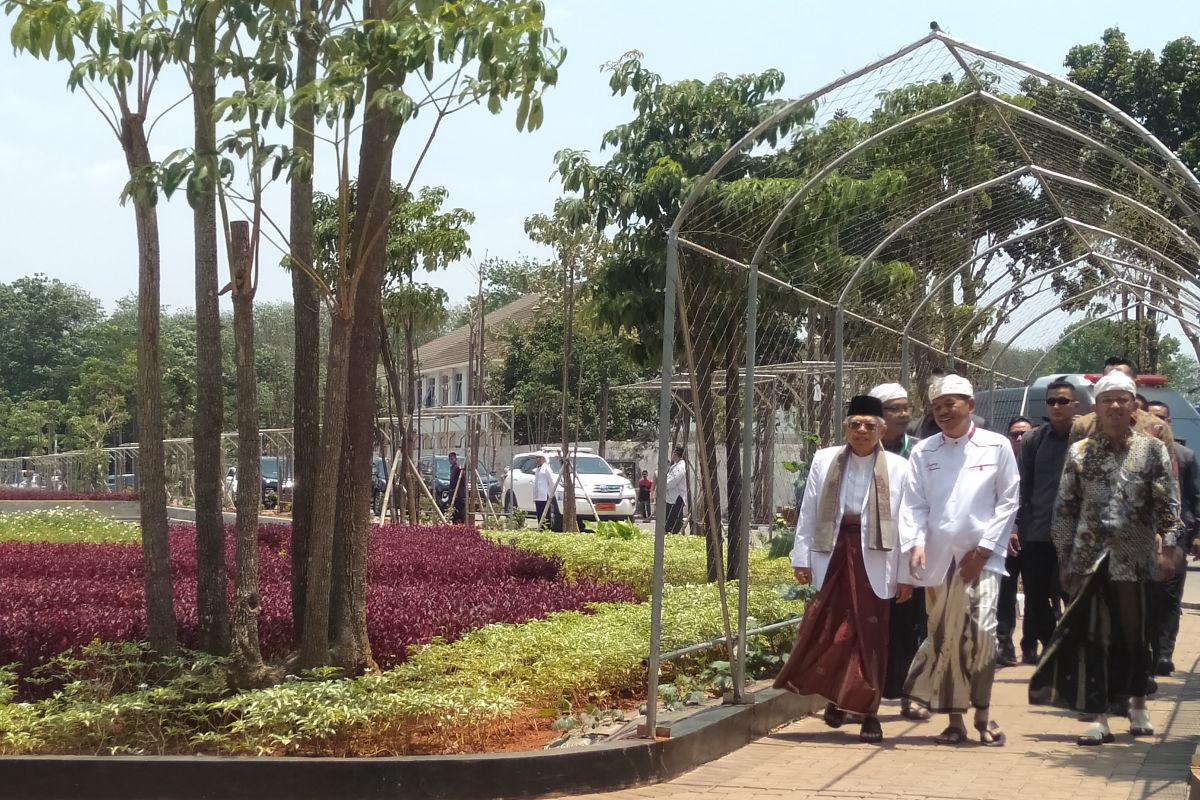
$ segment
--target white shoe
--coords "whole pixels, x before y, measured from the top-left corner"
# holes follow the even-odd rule
[[[1077,744],[1081,746],[1096,746],[1113,742],[1115,738],[1105,721],[1097,721],[1088,726],[1084,734],[1077,738]]]
[[[1130,734],[1135,737],[1140,736],[1154,736],[1154,730],[1150,721],[1147,709],[1143,708],[1130,708],[1129,714],[1130,724]]]

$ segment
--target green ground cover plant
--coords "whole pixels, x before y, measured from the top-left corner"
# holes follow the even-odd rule
[[[561,561],[566,575],[571,578],[599,581],[619,581],[630,586],[640,600],[649,598],[653,557],[653,536],[631,525],[620,525],[608,530],[603,522],[594,533],[556,533],[531,529],[519,531],[487,531],[484,535],[498,542]],[[701,584],[706,581],[707,569],[704,538],[684,535],[667,535],[665,543],[665,583],[672,585]],[[751,548],[749,565],[751,586],[774,586],[790,584],[794,578],[788,559],[772,559],[765,548]]]
[[[121,522],[92,510],[72,508],[53,508],[44,510],[0,513],[0,541],[67,543],[140,543],[140,526],[135,523]]]
[[[137,644],[93,645],[78,657],[64,657],[46,666],[40,676],[61,686],[49,700],[15,704],[10,692],[0,691],[0,753],[199,753],[327,755],[336,756],[457,752],[485,749],[498,738],[557,716],[563,708],[612,705],[639,698],[646,676],[642,663],[649,636],[649,603],[610,603],[594,606],[593,613],[561,612],[523,624],[496,624],[481,628],[452,643],[435,642],[418,649],[407,662],[381,674],[340,680],[324,674],[299,676],[268,689],[231,694],[222,678],[221,659],[187,653],[167,663],[146,663],[150,654]],[[721,635],[723,626],[715,586],[669,586],[664,595],[663,646],[667,650]],[[767,587],[753,587],[749,594],[752,625],[796,617],[802,606]],[[664,666],[664,681],[671,681],[698,667],[696,659]]]

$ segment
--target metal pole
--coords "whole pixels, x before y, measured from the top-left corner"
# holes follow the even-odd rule
[[[655,531],[651,591],[651,632],[649,652],[645,728],[638,732],[644,738],[655,738],[657,727],[657,695],[658,691],[664,572],[664,557],[667,509],[665,499],[670,433],[671,392],[675,330],[676,297],[679,266],[678,233],[673,227],[668,234],[662,335],[663,339],[659,414],[658,461],[656,483],[658,488],[655,515]]]
[[[907,389],[910,384],[910,367],[911,355],[910,351],[911,347],[910,337],[905,333],[902,337],[902,341],[900,365],[900,370],[898,378],[899,383]]]
[[[844,312],[840,302],[835,311],[834,350],[834,415],[840,415],[845,404],[844,399]]]
[[[746,317],[743,413],[742,485],[741,490],[742,514],[740,519],[738,549],[739,558],[738,581],[737,640],[735,660],[732,671],[733,683],[732,699],[734,704],[753,703],[753,694],[747,696],[744,691],[746,680],[748,596],[748,571],[750,520],[753,508],[754,419],[757,316],[758,306],[758,264],[752,263],[748,278]]]

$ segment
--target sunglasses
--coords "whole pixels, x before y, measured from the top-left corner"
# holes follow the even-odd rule
[[[851,429],[858,430],[864,430],[870,432],[874,432],[878,426],[877,422],[861,420],[851,420],[847,422]]]
[[[1076,401],[1070,398],[1060,397],[1055,397],[1053,398],[1047,398],[1045,403],[1049,406],[1066,406]]]

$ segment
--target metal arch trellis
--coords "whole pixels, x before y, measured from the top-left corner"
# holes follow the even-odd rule
[[[897,338],[901,383],[908,383],[911,345],[996,376],[996,362],[1033,322],[1011,335],[987,366],[953,358],[965,331],[1000,303],[1029,301],[1019,290],[1084,262],[1100,266],[1106,282],[1064,299],[1059,307],[1071,312],[1068,304],[1116,287],[1131,291],[1143,307],[1193,325],[1183,312],[1200,310],[1200,278],[1145,236],[1166,236],[1191,256],[1200,256],[1194,231],[1200,231],[1200,182],[1169,149],[1113,104],[1059,77],[954,38],[936,28],[919,40],[784,105],[731,146],[692,187],[667,233],[662,368],[658,384],[660,420],[658,482],[665,485],[672,402],[681,249],[746,270],[743,398],[752,399],[758,382],[758,295],[760,283],[790,292],[823,313],[832,312],[835,408],[843,405],[846,319],[859,320],[871,331]],[[867,248],[835,299],[764,272],[772,241],[792,215],[805,210],[805,198],[843,166],[909,128],[950,113],[973,102],[983,103],[1016,149],[1015,168],[929,202]],[[876,92],[896,65],[913,62],[927,45],[942,45],[974,87],[951,100],[920,112],[909,111],[903,118],[815,164],[813,174],[785,199],[766,225],[748,263],[695,241],[685,227],[701,206],[706,191],[738,154],[751,151],[773,127],[861,79],[878,78],[870,87]],[[849,307],[861,278],[891,242],[938,211],[1003,183],[1023,181],[1037,186],[1035,197],[1053,209],[1054,218],[973,253],[950,271],[932,273],[936,286],[925,293],[899,332]],[[1067,234],[1082,245],[1082,255],[1060,257],[1054,266],[1001,274],[973,297],[990,298],[942,349],[914,336],[914,325],[933,292],[953,287],[953,281],[983,257],[1065,226]],[[1061,120],[1037,107],[1027,109],[998,96],[976,72],[975,59],[1016,71],[1018,77],[1033,77],[1077,100],[1080,114],[1095,113],[1138,142],[1138,149],[1127,152],[1094,136],[1081,119]],[[1040,163],[1044,155],[1027,146],[1031,136],[1063,138],[1083,150],[1103,155],[1152,187],[1164,204],[1181,214],[1182,226],[1146,202],[1092,179],[1083,166]],[[661,501],[656,508],[646,734],[654,736],[660,651],[666,507]],[[734,702],[744,702],[749,514],[742,517],[736,653],[734,657]],[[754,402],[741,403],[742,497],[752,495]],[[1100,225],[1071,210],[1073,196],[1099,193],[1111,204]],[[1114,229],[1111,208],[1120,206],[1144,221],[1141,227]],[[1133,304],[1071,326],[1063,339],[1082,327],[1129,310]],[[717,228],[712,232],[749,242],[750,234]],[[779,372],[779,367],[762,367],[763,374]],[[1116,257],[1135,250],[1137,257]]]

